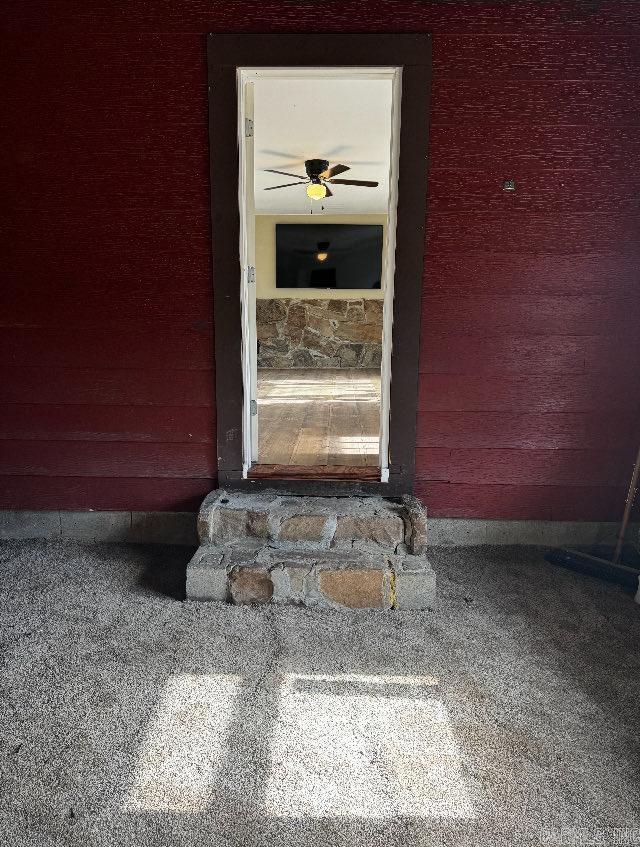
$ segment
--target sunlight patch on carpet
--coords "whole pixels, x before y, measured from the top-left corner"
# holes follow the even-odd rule
[[[227,675],[202,675],[180,674],[169,679],[158,703],[156,712],[149,725],[138,758],[133,785],[124,803],[125,809],[143,811],[169,811],[185,813],[199,812],[207,808],[212,785],[227,754],[227,728],[234,711],[242,677]]]
[[[284,681],[279,713],[271,743],[271,770],[265,798],[265,812],[275,817],[312,817],[345,816],[353,818],[425,817],[474,818],[475,812],[461,767],[460,756],[445,705],[437,696],[437,681],[432,677],[405,677],[344,674],[333,676],[287,674]]]

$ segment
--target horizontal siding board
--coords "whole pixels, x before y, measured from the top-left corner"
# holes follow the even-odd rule
[[[604,373],[622,375],[622,383],[627,375],[632,386],[637,363],[640,359],[640,337],[621,344],[619,337],[611,336],[511,335],[460,335],[425,331],[420,354],[420,371],[424,373],[474,373],[496,374],[505,373],[536,374],[555,373],[559,374]]]
[[[213,338],[210,329],[200,330],[190,326],[179,332],[168,328],[162,332],[139,327],[137,331],[126,332],[122,328],[106,329],[102,326],[94,329],[79,328],[70,333],[67,328],[46,328],[0,326],[0,359],[5,366],[22,367],[75,368],[81,364],[84,369],[128,369],[173,371],[188,370],[212,370],[214,361]]]
[[[527,295],[572,295],[581,296],[597,294],[610,296],[613,291],[617,297],[634,297],[640,276],[640,256],[571,255],[565,256],[526,252],[518,253],[490,253],[483,250],[464,253],[429,255],[425,263],[424,278],[424,290],[427,295],[467,296],[474,293],[482,296]]]
[[[51,27],[50,22],[39,31],[32,32],[28,42],[22,39],[9,40],[4,58],[14,86],[25,80],[33,83],[45,70],[53,84],[53,94],[62,97],[67,90],[84,91],[87,96],[109,90],[109,86],[115,86],[125,95],[133,83],[150,84],[174,75],[175,84],[179,85],[181,80],[195,78],[206,81],[206,69],[203,65],[204,45],[190,34],[183,32],[156,32],[152,34],[131,31],[125,34],[93,29],[91,41],[80,35],[65,37],[64,48],[56,51],[56,63],[51,62]],[[101,61],[96,61],[96,57],[109,62],[107,74]],[[175,68],[180,68],[182,76],[175,78]],[[79,66],[84,68],[85,74],[76,74]],[[69,6],[69,0],[57,7]]]
[[[6,509],[63,510],[72,510],[191,511],[196,512],[205,496],[216,487],[216,478],[134,478],[125,476],[113,477],[67,477],[20,475],[16,476],[0,475],[0,508]]]
[[[596,127],[585,127],[579,124],[560,125],[545,121],[525,122],[481,120],[459,125],[440,124],[430,126],[429,156],[431,167],[462,171],[487,169],[493,172],[503,170],[505,176],[517,176],[520,168],[538,171],[553,169],[588,170],[588,176],[609,173],[623,177],[640,162],[640,139],[635,126],[623,126],[612,123]]]
[[[519,33],[582,35],[620,34],[624,36],[640,31],[640,12],[634,0],[615,0],[598,4],[552,0],[543,4],[534,0],[507,4],[495,2],[478,4],[465,2],[424,4],[424,0],[382,0],[367,7],[367,16],[362,18],[362,4],[357,0],[325,3],[322,30],[329,32],[351,32],[357,20],[361,29],[372,32],[484,33]],[[79,39],[86,32],[117,32],[134,43],[138,43],[141,32],[152,38],[158,33],[177,32],[201,35],[208,31],[229,32],[314,32],[318,30],[317,6],[303,1],[284,3],[279,0],[263,0],[252,8],[249,16],[245,0],[232,0],[212,6],[202,0],[190,0],[181,4],[163,3],[130,4],[116,8],[108,0],[92,3],[90,10],[81,0],[70,0],[56,7],[55,17],[45,12],[39,4],[19,4],[7,24],[10,32],[40,31],[47,25],[57,32],[76,33]]]
[[[160,249],[129,249],[122,251],[112,250],[109,243],[96,244],[94,252],[89,253],[76,249],[72,243],[66,250],[64,245],[48,238],[47,231],[43,228],[38,244],[33,243],[33,252],[21,248],[22,241],[35,241],[29,233],[19,232],[16,241],[6,245],[4,275],[5,291],[15,299],[16,293],[25,292],[27,283],[33,287],[32,307],[38,308],[40,297],[47,297],[54,308],[59,298],[65,297],[69,304],[80,296],[99,298],[98,311],[112,308],[118,302],[127,298],[150,298],[145,311],[154,312],[158,302],[166,302],[166,298],[173,297],[175,306],[178,310],[184,299],[212,305],[210,255],[190,253],[188,242],[184,242],[183,249],[173,253]]]
[[[444,34],[434,40],[434,72],[439,78],[503,80],[615,80],[640,74],[640,42],[637,37],[600,38],[588,37],[503,35],[499,35],[489,40],[485,36]]]
[[[626,493],[623,487],[542,485],[530,485],[514,484],[498,485],[430,482],[417,482],[416,495],[425,502],[430,517],[471,518],[525,520],[593,521],[616,521],[620,519]]]
[[[169,107],[157,102],[154,109],[136,108],[121,108],[117,103],[106,109],[102,106],[93,110],[88,102],[81,109],[72,99],[77,94],[72,91],[66,100],[52,95],[48,101],[28,100],[29,92],[33,90],[33,84],[27,82],[22,89],[22,100],[19,96],[6,106],[11,118],[4,133],[9,157],[22,165],[27,164],[32,172],[45,169],[47,153],[71,155],[76,151],[80,157],[90,154],[101,157],[96,165],[101,172],[112,172],[114,185],[122,185],[118,165],[114,160],[131,155],[149,158],[151,151],[168,154],[187,153],[187,163],[193,156],[197,161],[191,172],[185,162],[189,181],[195,172],[202,172],[202,162],[207,150],[206,111],[206,85],[182,92],[182,99],[190,104],[183,117],[171,116]],[[40,143],[21,148],[21,139],[27,139],[37,137]],[[173,185],[171,171],[168,166],[165,170],[169,185]],[[72,191],[82,194],[82,186],[74,185]],[[201,197],[202,186],[196,189],[195,199]],[[151,85],[140,85],[140,91],[149,91]],[[38,134],[34,136],[34,126],[40,127]],[[125,158],[124,169],[130,168]],[[48,76],[48,69],[42,72]]]
[[[88,293],[83,300],[68,292],[50,301],[35,301],[31,306],[18,296],[12,297],[10,290],[5,298],[11,311],[0,318],[0,329],[3,322],[11,328],[42,328],[62,330],[70,324],[81,326],[85,329],[110,329],[116,332],[143,333],[149,334],[156,328],[155,344],[159,346],[162,342],[162,333],[166,330],[188,333],[194,330],[211,336],[213,327],[213,310],[206,296],[185,294],[172,300],[159,294],[149,299],[134,291],[125,292],[116,299],[102,301],[99,295]]]
[[[640,109],[640,90],[633,76],[610,80],[562,80],[456,79],[442,78],[434,85],[432,97],[432,124],[462,124],[474,121],[493,123],[499,121],[509,121],[521,123],[570,124],[592,127],[606,126],[611,123],[632,126],[637,124],[637,116]]]
[[[204,444],[172,444],[72,441],[43,442],[30,440],[0,441],[0,465],[5,475],[50,476],[128,477],[169,478],[173,477],[194,478],[213,478],[217,472],[215,445]]]
[[[146,125],[159,123],[164,120],[167,124],[196,125],[206,112],[206,80],[203,66],[190,74],[186,65],[184,70],[180,69],[180,83],[171,85],[143,84],[136,86],[132,80],[128,87],[123,79],[112,78],[111,73],[102,75],[99,96],[75,84],[61,86],[54,90],[50,99],[41,101],[41,119],[46,120],[45,141],[48,133],[64,132],[68,125],[76,125],[84,121],[89,132],[94,131],[105,125],[121,132],[138,129],[143,132]],[[25,84],[13,89],[5,101],[6,118],[20,128],[32,115],[24,111],[24,98],[33,84],[25,79]]]
[[[426,331],[423,337],[420,354],[420,372],[425,373],[545,373],[583,373],[585,369],[585,343],[591,343],[591,338],[552,336],[538,337],[505,336],[501,337],[487,337],[483,335],[455,335],[447,333],[434,333]],[[428,318],[427,327],[432,322]]]
[[[208,257],[210,244],[208,220],[202,215],[207,206],[194,204],[188,210],[153,206],[147,209],[129,208],[126,215],[106,214],[88,204],[87,208],[60,205],[57,215],[52,215],[50,209],[38,209],[36,196],[32,208],[13,208],[6,223],[11,255],[31,248],[38,253],[51,247],[71,252],[85,252],[89,249],[96,250],[98,260],[102,255],[114,257],[135,253],[141,250],[162,252],[165,256],[180,255],[180,249],[187,245],[191,254],[201,254]],[[55,239],[68,237],[68,244],[58,244]]]
[[[639,247],[637,233],[640,229],[640,215],[611,215],[574,213],[538,216],[523,212],[507,211],[487,213],[461,212],[454,214],[429,212],[427,234],[428,257],[450,253],[463,254],[470,251],[480,251],[502,253],[540,253],[564,255],[575,254],[607,254],[637,259]]]
[[[111,161],[105,161],[105,154],[88,154],[82,151],[60,154],[51,154],[45,159],[37,156],[21,168],[9,174],[6,187],[6,196],[15,209],[31,209],[36,195],[38,210],[60,210],[71,205],[76,213],[83,211],[109,213],[137,208],[146,209],[152,206],[168,209],[206,207],[209,195],[208,188],[206,147],[197,156],[174,153],[170,155],[129,155],[111,154]],[[30,181],[31,191],[26,195],[22,190],[26,178]]]
[[[132,337],[124,342],[125,348],[135,344],[135,336],[154,338],[153,347],[160,347],[167,332],[169,345],[177,335],[186,336],[194,332],[212,337],[213,309],[209,258],[196,267],[191,259],[167,258],[158,274],[153,272],[158,258],[149,254],[150,266],[145,268],[144,255],[138,253],[132,262],[124,252],[118,259],[99,257],[100,267],[111,267],[111,278],[101,270],[92,276],[89,261],[85,255],[74,268],[74,251],[65,252],[60,245],[55,255],[47,256],[43,263],[62,264],[48,277],[38,268],[31,279],[29,268],[39,263],[34,255],[30,255],[20,271],[7,270],[3,295],[4,310],[0,316],[0,328],[19,329],[57,329],[60,334],[71,324],[79,328],[79,338],[94,328],[103,334],[110,332],[115,343],[125,333]],[[141,277],[130,285],[123,282],[139,273]],[[25,297],[25,290],[30,290],[30,298]]]
[[[91,207],[60,206],[56,215],[52,215],[50,210],[39,210],[37,196],[34,194],[32,207],[13,208],[5,223],[9,259],[33,252],[37,256],[48,255],[50,250],[63,252],[71,258],[79,254],[86,260],[91,255],[95,264],[106,258],[115,266],[129,255],[138,255],[141,251],[156,252],[166,257],[180,258],[185,250],[192,256],[210,257],[210,236],[206,214],[207,209],[204,204],[194,204],[188,209],[159,207],[141,208],[128,208],[126,215],[114,213],[109,214]]]
[[[441,336],[446,333],[488,335],[518,335],[522,334],[548,336],[628,336],[634,341],[640,334],[635,330],[640,320],[640,298],[636,295],[574,295],[565,297],[550,295],[509,295],[497,296],[478,293],[461,297],[427,292],[422,298],[422,314],[425,331],[434,330]]]
[[[178,32],[128,33],[101,32],[93,29],[91,40],[80,37],[66,37],[63,50],[57,51],[55,64],[50,61],[51,36],[49,24],[44,31],[31,33],[28,43],[21,39],[8,42],[5,59],[8,68],[12,69],[12,82],[24,81],[32,83],[38,80],[45,70],[57,93],[64,84],[74,90],[82,90],[89,94],[110,85],[119,85],[123,93],[134,83],[148,85],[165,76],[169,68],[179,67],[186,77],[196,76],[203,81],[206,77],[203,62],[203,45],[191,34]],[[109,64],[109,75],[105,74],[103,62],[95,62],[96,55]],[[81,76],[76,73],[79,65],[86,71]]]
[[[416,448],[416,478],[421,480],[473,484],[545,485],[621,487],[628,482],[633,456],[629,462],[629,452],[586,450],[543,449],[521,450],[470,448]]]
[[[0,439],[17,439],[86,441],[145,441],[161,443],[213,443],[215,439],[215,415],[213,407],[109,406],[6,404],[0,417]]]
[[[418,416],[417,447],[452,448],[505,448],[523,451],[536,448],[614,450],[633,445],[639,425],[635,413],[612,413],[601,412],[586,414],[560,412],[547,414],[502,412],[444,412],[435,411]]]
[[[120,370],[70,369],[29,367],[5,369],[4,378],[0,384],[0,402],[24,404],[68,404],[118,406],[130,404],[141,406],[209,406],[213,405],[214,387],[212,373],[208,371],[187,370],[170,373],[159,369],[151,370],[124,369]]]
[[[515,173],[506,172],[504,163],[494,170],[486,166],[471,171],[438,167],[433,163],[429,170],[429,213],[440,212],[447,213],[488,212],[545,215],[594,213],[599,215],[618,214],[623,210],[636,215],[640,212],[640,171],[630,171],[623,177],[617,171],[553,169],[544,170],[518,167]],[[508,175],[515,178],[516,191],[503,191],[503,182]]]
[[[606,374],[560,374],[526,375],[502,374],[494,376],[483,374],[422,374],[419,381],[419,409],[427,411],[445,411],[544,412],[599,412],[604,409],[636,411],[638,406],[638,390],[630,391],[628,385],[613,382],[611,375]],[[637,374],[630,374],[627,379],[637,379]]]

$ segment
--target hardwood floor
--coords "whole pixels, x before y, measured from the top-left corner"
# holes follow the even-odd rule
[[[321,465],[377,466],[379,462],[380,373],[378,369],[328,370],[299,369],[291,370],[260,369],[258,373],[259,454],[259,464],[312,466]]]

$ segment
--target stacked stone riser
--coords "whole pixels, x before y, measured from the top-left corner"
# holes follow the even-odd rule
[[[256,303],[257,336],[259,343],[257,364],[259,368],[379,368],[381,363],[383,306],[382,300],[353,299],[347,300],[313,299],[315,300],[285,299],[258,299]]]
[[[191,599],[227,601],[238,603],[291,603],[332,608],[433,608],[435,601],[435,577],[426,557],[426,516],[422,505],[413,497],[394,502],[381,498],[335,498],[301,497],[268,493],[246,494],[216,491],[206,499],[200,511],[198,526],[201,545],[188,567],[187,596]]]

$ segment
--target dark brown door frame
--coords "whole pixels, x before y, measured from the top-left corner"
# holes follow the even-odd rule
[[[302,493],[385,494],[392,496],[412,492],[414,482],[420,328],[420,313],[425,235],[428,130],[431,80],[431,35],[422,34],[213,34],[208,35],[210,171],[213,259],[218,471],[219,486],[230,488],[279,488]],[[403,68],[402,86],[391,376],[389,446],[390,468],[389,483],[357,481],[242,479],[243,375],[242,371],[238,193],[239,165],[237,134],[237,67],[281,67],[357,67],[394,66]]]

